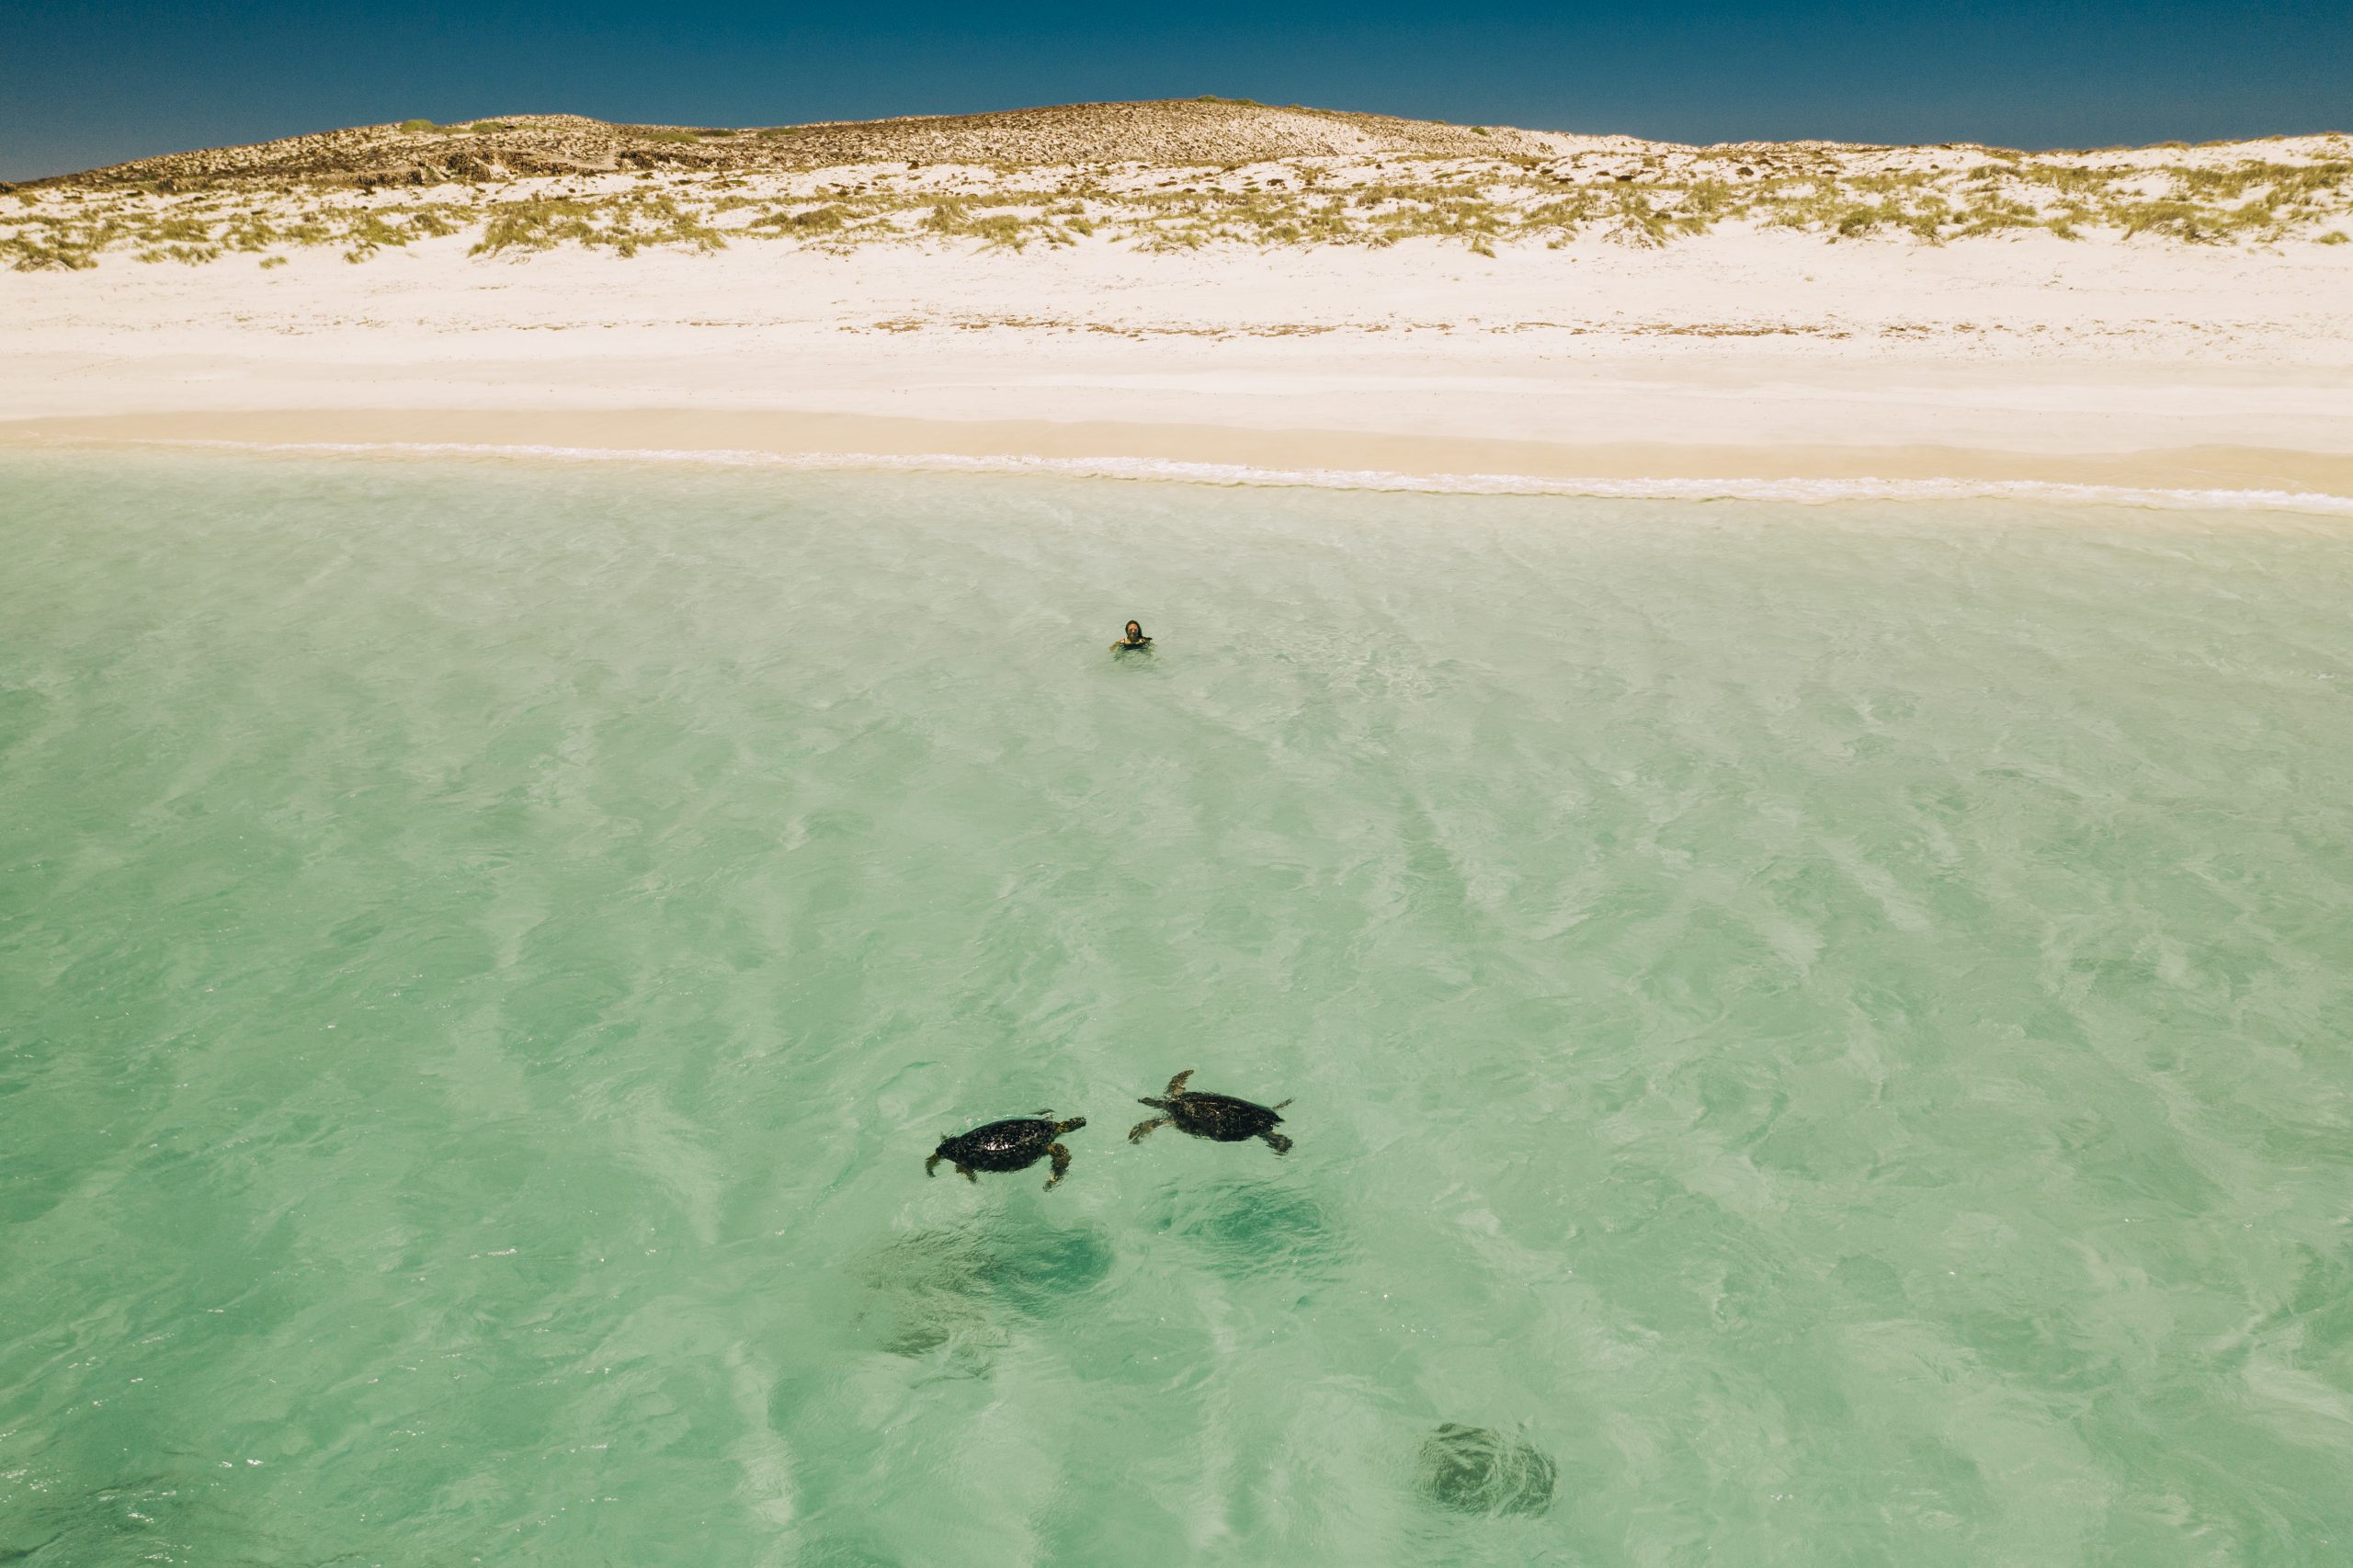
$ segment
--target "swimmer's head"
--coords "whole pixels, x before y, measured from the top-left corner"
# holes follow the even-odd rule
[[[1142,639],[1142,631],[1139,622],[1131,619],[1126,623],[1124,630],[1125,636],[1130,641],[1138,641]]]

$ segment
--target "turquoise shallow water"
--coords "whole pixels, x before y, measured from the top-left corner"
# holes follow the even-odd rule
[[[1383,496],[1000,479],[85,453],[0,464],[0,1559],[37,1563],[1354,1564],[2329,1564],[2353,1555],[2353,539],[2295,521],[1996,506],[1813,507]],[[1442,1422],[1488,1428],[1551,1466],[1551,1503],[1483,1516],[1431,1498],[1416,1454]],[[1043,1106],[1086,1118],[1070,1178],[924,1179],[939,1134]],[[1122,1135],[1177,1069],[1204,1087],[1282,1099],[1296,1151]],[[1131,613],[1161,640],[1148,661],[1103,650]]]

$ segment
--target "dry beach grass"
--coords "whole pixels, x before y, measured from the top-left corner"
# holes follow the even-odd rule
[[[423,240],[464,233],[478,255],[583,244],[628,256],[660,245],[707,251],[746,242],[831,248],[967,241],[1014,249],[1096,240],[1161,251],[1212,245],[1387,244],[1431,237],[1487,253],[1499,244],[1562,244],[1587,235],[1647,248],[1733,226],[1789,230],[1838,241],[1881,235],[1931,244],[2027,231],[2212,243],[2344,243],[2353,233],[2353,142],[2342,136],[2032,155],[1978,146],[1891,148],[1808,142],[1695,147],[1217,101],[1079,106],[1000,114],[738,131],[617,126],[570,116],[524,116],[446,127],[414,121],[158,158],[27,186],[0,209],[0,258],[19,270],[82,267],[118,252],[148,262],[195,263],[325,246],[354,261]]]

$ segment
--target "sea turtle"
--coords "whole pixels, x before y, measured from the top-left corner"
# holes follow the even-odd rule
[[[1195,1070],[1187,1070],[1171,1079],[1162,1098],[1142,1097],[1138,1102],[1168,1113],[1135,1125],[1128,1135],[1134,1143],[1159,1127],[1171,1123],[1190,1135],[1221,1142],[1235,1142],[1262,1137],[1279,1156],[1292,1148],[1292,1141],[1272,1130],[1284,1119],[1278,1113],[1290,1099],[1271,1108],[1226,1095],[1188,1090],[1184,1086]]]
[[[1049,1190],[1063,1178],[1072,1158],[1058,1138],[1086,1126],[1084,1117],[1055,1122],[1051,1109],[1040,1109],[1035,1119],[1020,1118],[995,1121],[960,1135],[944,1136],[926,1163],[926,1176],[934,1176],[938,1165],[945,1159],[969,1181],[977,1181],[976,1171],[1010,1172],[1026,1169],[1042,1157],[1051,1157],[1051,1174],[1045,1185]]]

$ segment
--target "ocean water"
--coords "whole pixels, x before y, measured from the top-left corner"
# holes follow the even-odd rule
[[[2330,1564],[2353,1558],[2353,545],[2341,519],[1972,502],[1808,506],[1396,495],[1051,478],[86,451],[0,461],[0,1560],[35,1564]],[[1040,1108],[1081,1117],[1070,1176],[924,1176],[940,1135]],[[1124,1131],[1177,1070],[1199,1086],[1290,1105],[1290,1152]],[[1129,615],[1159,640],[1148,658],[1106,651]]]

